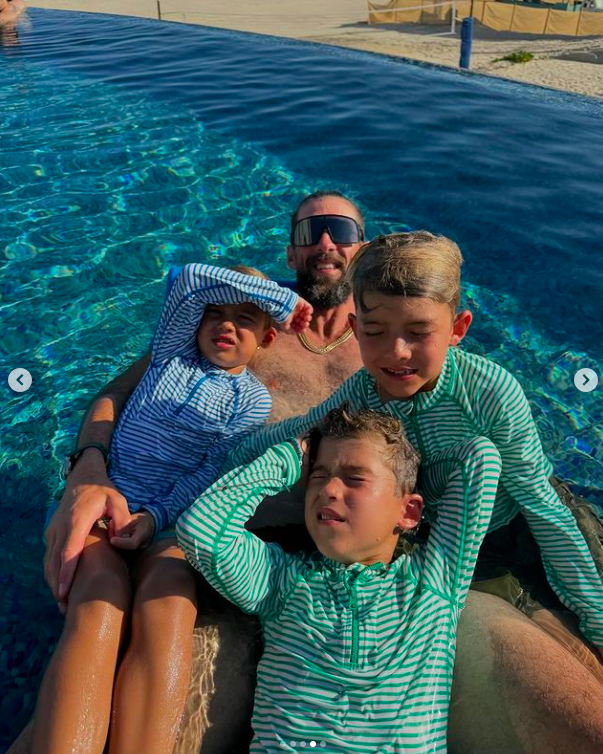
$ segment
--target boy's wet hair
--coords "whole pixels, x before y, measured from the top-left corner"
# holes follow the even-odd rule
[[[228,267],[230,270],[251,276],[258,277],[262,279],[269,280],[269,277],[259,270],[250,266],[242,265],[236,265]],[[273,318],[267,313],[263,312],[264,316],[266,330],[274,326]]]
[[[322,421],[310,431],[308,454],[310,472],[315,463],[321,440],[326,437],[341,438],[375,436],[383,439],[387,447],[384,460],[394,475],[398,489],[403,495],[415,490],[420,461],[420,456],[406,437],[402,423],[393,416],[364,408],[354,411],[350,410],[348,403],[344,403],[340,408],[332,409]]]
[[[336,198],[341,199],[348,203],[352,207],[356,214],[360,226],[364,231],[365,223],[365,219],[362,211],[358,204],[353,200],[336,190],[318,190],[304,197],[299,203],[291,217],[291,233],[298,221],[300,212],[304,205],[309,202],[315,200],[319,200],[325,198]]]
[[[358,308],[365,312],[364,296],[365,292],[376,292],[388,295],[425,298],[449,305],[454,315],[460,303],[461,291],[460,271],[463,259],[458,245],[447,237],[433,234],[426,230],[379,236],[364,246],[353,259],[348,270],[348,278],[351,284],[355,303]]]

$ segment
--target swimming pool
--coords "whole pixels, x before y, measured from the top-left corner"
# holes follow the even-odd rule
[[[4,49],[0,106],[4,126],[0,149],[0,356],[2,376],[16,366],[27,367],[35,379],[31,391],[17,396],[2,384],[0,470],[2,484],[0,546],[0,751],[12,739],[31,712],[41,671],[58,635],[60,621],[42,582],[40,533],[46,507],[60,486],[60,459],[70,449],[83,412],[93,392],[146,349],[161,302],[168,266],[196,260],[245,261],[283,278],[289,212],[304,192],[332,186],[354,195],[366,209],[369,235],[411,225],[452,235],[465,252],[466,299],[477,315],[467,346],[493,357],[518,376],[530,397],[543,439],[558,472],[603,505],[603,389],[584,395],[573,387],[573,372],[586,365],[603,375],[603,185],[602,102],[347,50],[191,26],[109,16],[30,11],[31,27],[20,30],[20,46]]]

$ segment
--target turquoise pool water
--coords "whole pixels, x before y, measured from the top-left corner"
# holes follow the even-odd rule
[[[0,367],[3,383],[0,410],[0,514],[0,751],[14,737],[32,710],[39,677],[60,630],[60,620],[43,583],[41,531],[45,508],[60,492],[60,461],[72,446],[82,415],[93,393],[147,349],[161,303],[169,266],[197,260],[251,263],[273,276],[283,277],[289,213],[305,192],[333,186],[356,197],[366,210],[370,235],[411,225],[446,233],[458,240],[466,256],[465,295],[477,317],[466,346],[499,361],[519,377],[530,399],[547,450],[558,472],[594,501],[603,504],[603,388],[584,395],[573,387],[573,373],[586,366],[603,375],[603,186],[602,104],[595,101],[365,54],[249,35],[124,18],[31,11],[31,27],[20,30],[20,46],[4,49],[0,106],[3,129],[0,145]],[[6,387],[6,374],[16,366],[28,368],[34,379],[32,390],[17,396]]]

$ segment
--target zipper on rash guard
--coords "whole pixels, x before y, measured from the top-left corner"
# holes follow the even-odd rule
[[[345,584],[349,597],[349,604],[352,615],[352,638],[350,660],[351,665],[355,667],[358,663],[359,645],[359,625],[358,606],[356,590],[357,586],[357,579],[350,585],[348,580],[346,577]]]
[[[179,415],[182,411],[192,399],[195,394],[204,381],[206,381],[209,377],[209,375],[205,375],[199,379],[192,389],[184,402],[174,411],[174,415]]]

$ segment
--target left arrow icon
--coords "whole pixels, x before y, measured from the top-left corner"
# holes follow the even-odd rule
[[[8,383],[10,388],[15,392],[25,392],[32,386],[32,377],[28,370],[22,368],[18,368],[11,371],[8,377]]]

